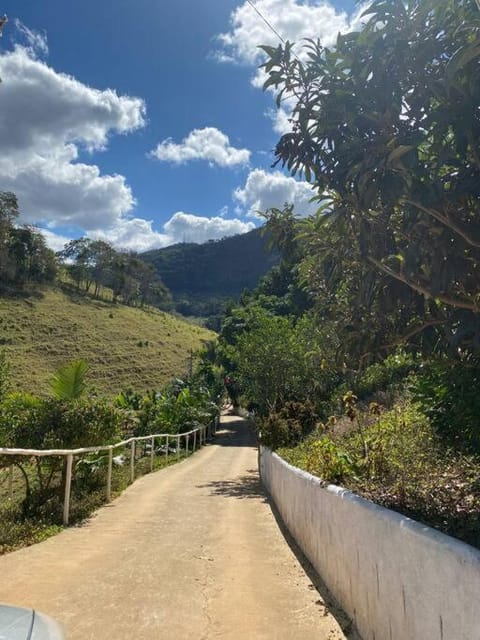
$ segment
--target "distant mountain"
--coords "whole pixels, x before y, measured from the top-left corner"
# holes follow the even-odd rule
[[[186,315],[210,316],[218,312],[222,301],[228,298],[238,298],[244,289],[255,287],[259,279],[279,262],[279,255],[267,249],[268,239],[257,228],[247,233],[201,244],[183,243],[144,253],[140,256],[144,261],[153,265],[163,281],[170,290],[176,303],[177,310]]]

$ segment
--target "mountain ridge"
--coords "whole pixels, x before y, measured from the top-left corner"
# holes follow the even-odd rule
[[[268,249],[268,235],[264,234],[261,229],[254,229],[246,233],[228,237],[220,240],[212,240],[202,244],[188,243],[180,243],[140,254],[141,259],[154,266],[159,276],[172,293],[177,311],[186,315],[210,316],[220,313],[227,299],[238,299],[243,290],[254,288],[262,277],[279,262],[278,252]]]

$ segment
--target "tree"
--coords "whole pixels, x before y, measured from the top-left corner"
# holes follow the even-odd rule
[[[79,290],[82,283],[83,283],[86,291],[88,292],[93,281],[92,266],[94,267],[92,247],[93,241],[85,236],[81,238],[72,240],[67,243],[64,248],[59,254],[60,259],[66,263],[67,269],[77,286]]]
[[[0,192],[0,284],[9,287],[21,287],[30,282],[42,283],[52,281],[56,275],[56,266],[55,255],[46,245],[44,237],[32,228],[27,226],[17,226],[16,222],[19,215],[18,201],[14,193],[8,192]]]
[[[478,106],[480,102],[480,17],[474,0],[376,0],[364,14],[367,20],[362,31],[337,36],[335,47],[323,47],[319,41],[305,44],[306,62],[293,55],[292,44],[264,48],[269,58],[264,67],[269,77],[264,86],[278,89],[278,103],[287,98],[294,100],[291,132],[283,135],[276,148],[277,161],[294,173],[301,173],[315,187],[318,200],[324,202],[317,231],[317,245],[330,230],[341,233],[346,245],[356,246],[366,274],[375,273],[390,289],[396,281],[395,296],[409,305],[419,305],[412,292],[427,300],[425,312],[434,316],[432,321],[444,321],[449,337],[456,347],[480,343],[480,129]]]
[[[245,394],[261,414],[277,409],[288,400],[303,398],[310,389],[309,383],[310,377],[303,343],[291,319],[272,315],[257,307],[256,312],[251,311],[252,316],[249,330],[240,335],[237,342],[238,369],[237,374]]]

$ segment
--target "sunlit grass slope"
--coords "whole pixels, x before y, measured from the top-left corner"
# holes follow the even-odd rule
[[[90,364],[89,386],[100,394],[109,396],[129,387],[140,391],[160,387],[172,377],[184,374],[188,366],[190,350],[200,348],[202,340],[214,338],[213,333],[158,310],[142,310],[91,299],[58,289],[43,289],[28,297],[0,298],[0,349],[5,348],[11,367],[12,388],[41,394],[48,393],[51,374],[61,365],[73,359],[84,358]]]

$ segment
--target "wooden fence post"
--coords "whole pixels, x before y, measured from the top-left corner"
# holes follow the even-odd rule
[[[166,443],[165,454],[165,458],[166,462],[168,462],[169,448],[169,436],[167,433],[166,438]]]
[[[193,450],[195,453],[196,449],[196,445],[197,433],[197,429],[195,429],[194,432]]]
[[[107,477],[107,488],[106,493],[107,501],[110,502],[111,500],[111,485],[112,477],[113,455],[113,447],[110,447],[109,452],[108,460]]]
[[[177,460],[179,460],[180,454],[180,435],[177,435],[176,438],[176,442],[177,456]]]
[[[135,478],[135,448],[136,450],[135,444],[136,444],[135,440],[132,440],[131,445],[131,450],[130,471],[130,479],[131,483],[133,483]]]
[[[151,443],[151,455],[150,466],[150,470],[153,471],[154,463],[154,457],[155,449],[154,451],[155,443],[155,438],[156,437],[152,436]]]
[[[186,457],[188,457],[189,453],[189,434],[186,434],[185,438],[186,440]]]
[[[64,505],[63,518],[63,522],[64,526],[68,526],[69,522],[70,499],[71,489],[72,472],[73,460],[73,454],[67,455],[66,479],[65,486]]]

